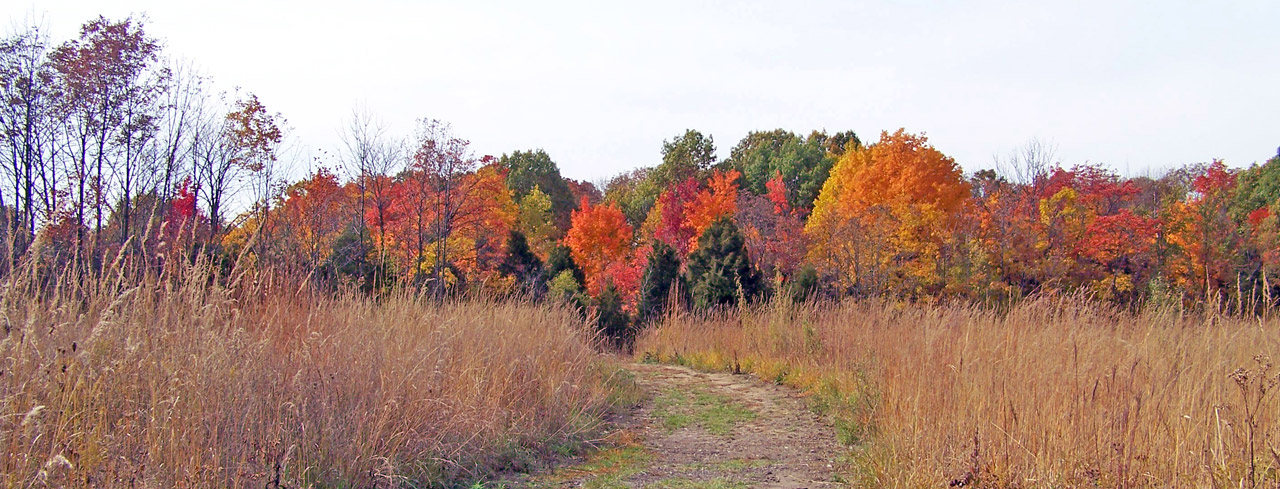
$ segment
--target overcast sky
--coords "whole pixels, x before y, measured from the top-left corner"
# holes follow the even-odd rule
[[[482,155],[543,147],[568,177],[593,180],[659,162],[661,143],[692,127],[714,137],[722,159],[749,130],[855,130],[865,142],[898,127],[927,134],[934,145],[970,171],[991,166],[993,154],[1005,154],[1034,137],[1055,143],[1062,163],[1104,162],[1128,176],[1218,157],[1237,167],[1268,159],[1280,145],[1280,2],[1274,0],[985,2],[931,1],[838,2],[657,1],[623,2],[213,1],[15,0],[0,8],[15,27],[33,18],[47,25],[56,44],[75,35],[80,23],[101,14],[113,19],[146,13],[148,33],[165,41],[167,54],[192,59],[223,88],[242,87],[288,118],[305,163],[316,150],[337,148],[339,129],[356,104],[365,104],[395,131],[407,134],[418,117],[444,119]]]

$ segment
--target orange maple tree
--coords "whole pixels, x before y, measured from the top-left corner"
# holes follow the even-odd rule
[[[598,295],[604,288],[608,281],[607,267],[617,262],[626,262],[633,237],[633,229],[615,203],[592,206],[585,197],[571,215],[571,225],[563,241],[570,249],[574,260],[584,272],[588,292],[593,295]]]
[[[741,174],[736,169],[725,172],[716,169],[708,182],[707,188],[701,190],[685,208],[685,218],[694,235],[688,242],[686,250],[693,251],[697,246],[697,239],[718,219],[725,216],[733,216],[736,209],[738,194],[738,187],[737,180]]]

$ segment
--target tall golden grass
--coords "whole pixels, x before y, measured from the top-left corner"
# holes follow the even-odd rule
[[[31,267],[6,279],[0,310],[0,487],[420,487],[456,485],[591,440],[615,390],[609,361],[593,350],[595,339],[577,316],[566,308],[484,300],[438,304],[404,291],[375,301],[357,295],[327,294],[264,274],[242,277],[231,287],[212,285],[208,269],[192,266],[168,275],[133,278],[108,272],[103,279],[67,272],[52,285],[42,287]]]
[[[869,487],[1248,487],[1280,484],[1280,402],[1274,396],[1276,373],[1269,360],[1280,354],[1280,321],[1154,311],[1134,314],[1072,298],[1040,297],[999,313],[973,307],[911,304],[872,300],[830,305],[791,305],[781,302],[710,317],[673,316],[637,339],[637,356],[713,369],[737,369],[808,390],[816,406],[833,411],[843,438],[852,443],[853,476]]]

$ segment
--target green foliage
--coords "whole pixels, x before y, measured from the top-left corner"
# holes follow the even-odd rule
[[[669,432],[695,425],[717,436],[729,436],[738,425],[754,419],[758,414],[729,397],[698,390],[688,392],[683,390],[669,389],[659,395],[654,401],[654,416],[662,420],[663,425]]]
[[[499,164],[508,170],[507,183],[514,193],[517,200],[521,200],[534,189],[538,189],[549,198],[551,204],[550,209],[558,228],[567,230],[571,212],[577,204],[567,183],[562,176],[556,164],[545,151],[539,149],[527,151],[516,151],[499,159]]]
[[[349,226],[334,240],[331,251],[320,267],[321,274],[337,282],[350,282],[356,284],[362,292],[371,292],[389,285],[393,280],[388,264],[368,260],[364,253],[373,248],[368,234],[362,237],[355,226]]]
[[[819,284],[819,278],[816,269],[811,265],[806,265],[796,273],[789,282],[788,286],[792,301],[797,302],[804,302],[809,300],[816,296]]]
[[[654,171],[652,177],[657,188],[661,189],[692,177],[702,181],[703,174],[716,162],[714,139],[695,130],[689,129],[682,135],[677,137],[670,141],[664,141],[662,149],[663,161]]]
[[[691,129],[672,140],[662,142],[663,162],[656,167],[639,169],[618,176],[610,181],[605,190],[605,200],[616,203],[633,227],[641,227],[662,191],[691,177],[699,181],[705,178],[707,172],[716,161],[714,142],[712,138]]]
[[[634,340],[634,331],[631,325],[631,319],[622,308],[622,298],[613,284],[609,284],[593,302],[596,314],[596,323],[598,330],[618,348],[629,348]]]
[[[652,251],[648,257],[641,284],[638,311],[638,323],[644,324],[660,317],[673,305],[669,303],[673,286],[683,290],[685,286],[679,273],[680,261],[675,249],[661,241],[655,239]]]
[[[730,157],[723,165],[741,172],[744,177],[744,189],[763,196],[767,191],[765,184],[781,172],[788,191],[788,200],[793,208],[811,208],[837,157],[850,141],[858,145],[856,136],[852,132],[840,133],[841,140],[835,141],[819,131],[806,138],[782,129],[751,132],[732,149]],[[835,153],[827,148],[832,145]]]
[[[539,292],[543,284],[542,262],[530,251],[525,235],[517,231],[511,231],[506,244],[507,253],[497,270],[504,275],[513,277],[522,292],[535,294]]]
[[[829,136],[822,132],[816,131],[810,135],[809,140],[819,139],[822,145],[833,158],[837,159],[850,150],[856,150],[862,148],[862,143],[854,131],[850,130],[846,130]]]
[[[763,281],[758,271],[752,265],[746,252],[743,237],[735,224],[727,218],[722,218],[714,223],[698,240],[698,248],[689,256],[686,271],[686,280],[690,287],[694,307],[705,308],[734,304],[739,300],[753,301],[764,293]]]
[[[614,177],[605,188],[604,201],[616,203],[630,224],[634,227],[639,227],[644,221],[663,189],[657,185],[652,177],[655,169],[651,168],[642,168]]]
[[[558,300],[572,305],[581,311],[585,309],[589,302],[589,299],[583,290],[581,283],[576,280],[570,270],[564,270],[549,280],[547,284],[547,298],[550,300]]]
[[[585,283],[585,274],[573,259],[570,248],[562,244],[552,249],[545,264],[545,272],[546,276],[549,281],[557,277],[564,272],[569,272],[572,279],[580,286]]]
[[[1280,199],[1280,151],[1263,165],[1254,165],[1240,173],[1238,177],[1236,194],[1230,209],[1231,217],[1238,222],[1243,222],[1248,214],[1258,209],[1275,205]]]

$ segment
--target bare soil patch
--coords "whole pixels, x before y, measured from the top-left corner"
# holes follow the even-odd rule
[[[645,400],[632,411],[614,421],[617,427],[610,437],[612,446],[581,461],[551,472],[504,483],[507,487],[660,488],[814,488],[843,487],[836,471],[845,449],[837,443],[833,429],[806,407],[800,392],[786,387],[764,383],[748,375],[698,372],[681,366],[633,364],[626,367],[635,374],[635,383],[645,392]]]

